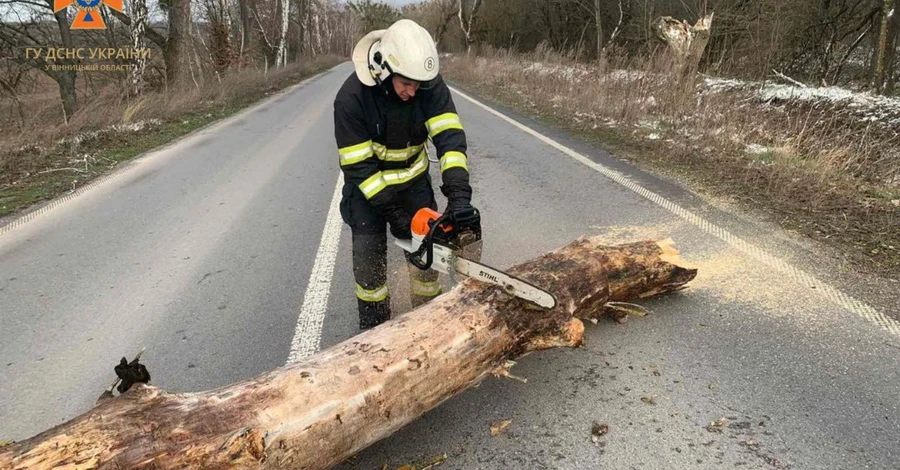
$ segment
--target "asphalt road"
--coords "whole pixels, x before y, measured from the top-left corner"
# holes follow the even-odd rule
[[[720,202],[704,200],[673,183],[649,175],[565,135],[504,111],[554,141],[542,140],[457,94],[455,100],[468,135],[475,204],[482,211],[485,234],[484,262],[507,267],[586,235],[604,234],[613,243],[649,238],[673,237],[685,260],[701,271],[691,290],[644,302],[655,314],[620,325],[609,320],[588,326],[585,348],[534,353],[520,360],[513,372],[529,382],[491,379],[463,393],[342,465],[344,469],[371,469],[427,461],[445,454],[448,469],[541,468],[900,468],[900,336],[896,335],[899,285],[888,280],[861,278],[845,271],[820,248]],[[331,101],[350,68],[346,63],[252,109],[143,157],[112,177],[27,219],[0,228],[0,439],[22,439],[86,411],[112,380],[115,362],[144,348],[153,384],[178,393],[222,386],[284,364],[298,339],[318,334],[323,348],[355,335],[357,325],[348,228],[340,226],[333,277],[322,289],[328,300],[320,332],[297,317],[310,314],[303,301],[317,257],[339,173],[332,135]],[[391,248],[395,311],[406,311],[406,279],[398,249]],[[559,147],[623,173],[632,187],[621,185]],[[491,438],[489,424],[506,418],[512,421],[505,433]],[[608,425],[609,432],[593,444],[590,431],[594,422]],[[635,183],[657,195],[649,199],[635,191]],[[847,300],[845,292],[867,305]]]

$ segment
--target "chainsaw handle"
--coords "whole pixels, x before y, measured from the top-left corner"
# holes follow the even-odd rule
[[[444,214],[436,219],[428,222],[429,230],[425,236],[422,243],[416,251],[407,256],[409,262],[421,270],[429,270],[433,263],[433,236],[436,228],[448,220],[452,220],[452,214]],[[426,255],[424,263],[421,259],[422,255]]]
[[[433,263],[433,247],[429,247],[432,249],[427,250],[427,261],[423,262],[418,259],[422,254],[418,252],[423,250],[421,246],[420,249],[415,253],[411,254],[407,256],[409,262],[419,269],[424,271],[429,269]]]

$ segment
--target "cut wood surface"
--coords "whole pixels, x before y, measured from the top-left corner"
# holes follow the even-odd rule
[[[197,393],[173,394],[139,383],[123,395],[101,401],[90,411],[29,439],[0,448],[0,468],[30,469],[149,468],[267,468],[322,469],[335,465],[373,443],[388,436],[451,397],[491,375],[505,375],[510,360],[537,349],[581,346],[584,329],[581,319],[594,319],[611,312],[608,302],[626,302],[681,289],[697,272],[677,265],[677,252],[669,241],[603,246],[598,239],[581,238],[566,246],[508,270],[556,295],[558,306],[550,311],[533,309],[494,286],[468,279],[429,303],[294,364],[222,388]]]

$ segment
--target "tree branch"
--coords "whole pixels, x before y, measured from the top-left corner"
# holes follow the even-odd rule
[[[859,45],[872,29],[872,24],[870,23],[868,27],[863,31],[851,45],[847,50],[839,62],[836,70],[833,76],[832,83],[836,84],[843,69],[847,61],[852,53]]]
[[[28,66],[37,64],[36,68],[51,78],[55,81],[59,80],[58,74],[48,67],[48,63],[43,59],[39,57],[33,59],[29,59],[31,62],[16,58],[12,59],[16,62]],[[14,38],[5,33],[4,28],[14,31],[16,30],[9,25],[3,25],[0,29],[0,41],[3,41],[11,45],[16,45],[17,43]],[[29,39],[34,40],[29,34]],[[33,45],[37,45],[36,41]]]
[[[52,8],[49,5],[25,0],[0,0],[0,4],[15,4],[13,5],[21,4],[25,4],[35,6],[42,8],[50,9],[52,12]]]
[[[167,38],[151,28],[148,24],[145,28],[145,36],[162,49],[165,49]],[[127,26],[131,26],[131,18],[127,15],[121,12],[119,12],[113,9],[109,9],[115,17]]]

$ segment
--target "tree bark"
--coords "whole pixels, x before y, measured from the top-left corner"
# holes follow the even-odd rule
[[[190,0],[170,0],[168,15],[168,22],[169,30],[164,51],[164,60],[166,67],[166,73],[167,83],[170,88],[183,86],[190,79],[189,72],[190,51],[186,43],[192,39],[189,33],[191,18]]]
[[[884,0],[879,37],[876,46],[875,68],[873,80],[873,85],[876,91],[880,93],[884,92],[887,74],[892,72],[888,70],[887,65],[890,60],[889,54],[892,53],[893,46],[890,35],[893,17],[896,13],[896,9],[895,0]]]
[[[131,0],[131,9],[133,20],[129,26],[131,35],[132,46],[135,50],[144,51],[146,47],[145,35],[147,27],[148,11],[146,4],[146,0]],[[131,86],[131,92],[135,95],[141,94],[146,86],[146,82],[144,76],[147,63],[147,57],[142,54],[135,59],[130,72]]]
[[[242,57],[245,50],[249,50],[252,46],[252,20],[250,12],[250,8],[248,4],[251,0],[239,0],[241,27],[241,43],[240,54]]]
[[[602,39],[603,35],[602,28],[602,21],[600,0],[594,0],[594,11],[596,30],[596,36],[597,58],[598,60],[602,58],[602,54],[603,48]]]
[[[289,22],[290,0],[280,0],[281,12],[281,17],[279,39],[277,47],[275,63],[276,67],[282,67],[286,66],[287,60],[287,37]]]
[[[64,122],[68,123],[71,118],[78,108],[77,98],[76,83],[77,72],[73,70],[58,71],[53,73],[53,77],[56,79],[63,107]],[[63,47],[71,50],[74,46],[72,38],[66,9],[62,9],[53,15],[57,23]],[[61,61],[63,65],[72,65],[73,61],[69,60]]]
[[[900,15],[896,11],[892,18],[892,33],[888,41],[888,49],[886,63],[886,72],[887,70],[886,84],[884,88],[884,94],[889,95],[894,94],[898,78],[900,78],[900,67],[898,67],[898,49],[900,49]]]
[[[25,441],[0,449],[0,468],[47,469],[57,466],[82,469],[97,468],[263,468],[324,469],[340,462],[395,431],[456,394],[492,375],[506,375],[511,360],[531,351],[555,347],[576,347],[582,344],[584,328],[581,319],[595,319],[623,306],[616,303],[679,290],[696,275],[696,270],[677,266],[678,256],[670,242],[642,242],[609,247],[594,239],[581,238],[566,246],[508,270],[555,294],[558,307],[549,311],[533,309],[495,287],[469,279],[429,303],[308,358],[243,382],[201,393],[173,394],[139,383],[122,396],[103,400],[89,412]]]

